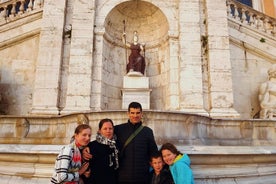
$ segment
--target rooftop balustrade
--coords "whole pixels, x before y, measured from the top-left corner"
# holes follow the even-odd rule
[[[4,0],[0,1],[0,25],[3,24],[16,20],[29,14],[32,12],[42,9],[44,1],[42,0]]]
[[[226,3],[228,11],[227,12],[228,17],[232,20],[236,21],[241,24],[250,26],[251,28],[256,29],[271,36],[275,37],[276,31],[276,19],[260,12],[255,10],[252,8],[237,1],[233,0],[227,0]]]

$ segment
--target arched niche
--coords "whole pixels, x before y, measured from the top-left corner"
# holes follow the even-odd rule
[[[103,71],[102,76],[102,89],[104,89],[102,95],[103,103],[102,107],[106,109],[118,109],[121,105],[121,91],[123,84],[123,77],[126,73],[126,66],[130,52],[131,51],[125,49],[122,39],[122,35],[125,30],[126,34],[126,40],[131,43],[133,39],[133,32],[137,30],[139,37],[139,43],[145,43],[145,54],[146,65],[145,76],[150,77],[150,87],[152,90],[151,100],[158,104],[152,106],[152,107],[161,105],[165,100],[166,86],[168,85],[165,79],[167,75],[168,69],[169,53],[169,24],[167,19],[163,12],[156,6],[148,2],[142,1],[128,1],[116,5],[106,16],[104,23],[102,46],[102,67]]]
[[[139,38],[139,42],[145,43],[148,48],[156,47],[161,44],[167,39],[168,35],[169,25],[167,20],[165,16],[161,10],[157,7],[149,2],[139,1],[128,1],[118,5],[110,11],[105,20],[105,33],[108,37],[106,38],[116,38],[116,42],[120,45],[122,45],[121,36],[125,29],[128,41],[132,41],[133,32],[138,30]]]

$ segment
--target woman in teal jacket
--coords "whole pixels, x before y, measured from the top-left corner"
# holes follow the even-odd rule
[[[192,171],[190,167],[190,159],[187,154],[183,154],[179,151],[177,149],[173,144],[169,143],[164,143],[166,144],[163,144],[160,150],[161,151],[164,162],[169,165],[170,170],[174,180],[175,184],[194,184],[194,180]]]

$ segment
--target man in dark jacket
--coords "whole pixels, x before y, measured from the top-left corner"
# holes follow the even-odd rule
[[[127,139],[142,125],[141,119],[142,117],[142,107],[140,103],[136,102],[130,102],[128,109],[128,113],[129,119],[127,123],[121,124],[115,126],[115,133],[117,136],[117,142],[119,147],[120,153],[120,161],[118,173],[118,184],[148,184],[149,178],[149,169],[150,167],[149,162],[151,154],[157,151],[157,146],[154,137],[152,129],[148,127],[144,126],[131,141]],[[126,142],[129,142],[126,146],[125,144]]]

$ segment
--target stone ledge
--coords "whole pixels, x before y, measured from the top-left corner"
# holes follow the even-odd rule
[[[2,175],[9,176],[15,176],[25,178],[50,178],[54,170],[54,162],[51,164],[30,163],[25,162],[25,163],[19,162],[21,163],[15,162],[4,162],[0,161],[0,181]]]
[[[186,146],[176,145],[179,150],[184,153],[186,153],[192,155],[199,155],[197,154],[204,155],[237,155],[242,154],[240,155],[255,154],[276,154],[276,147],[274,146]],[[0,144],[0,153],[27,153],[32,154],[36,153],[47,154],[58,154],[60,150],[64,145],[42,145],[22,144]],[[161,145],[158,146],[161,147]]]
[[[218,155],[216,154],[223,155],[229,155],[229,154],[233,155],[237,155],[260,154],[276,154],[276,147],[274,146],[177,146],[178,149],[184,153],[190,154],[194,154],[213,155]]]
[[[22,144],[0,144],[0,153],[22,153],[33,154],[37,154],[41,153],[42,154],[58,154],[61,149],[63,145],[40,145]]]
[[[221,183],[240,181],[235,183],[251,183],[256,180],[256,184],[258,183],[260,178],[261,178],[268,183],[275,181],[276,167],[276,147],[270,146],[191,146],[176,145],[181,152],[189,154],[191,161],[191,167],[193,171],[196,183]],[[40,184],[47,184],[52,174],[56,157],[63,145],[41,145],[19,144],[0,144],[0,179],[10,179],[12,180],[17,179],[20,181],[28,183],[34,180]]]

